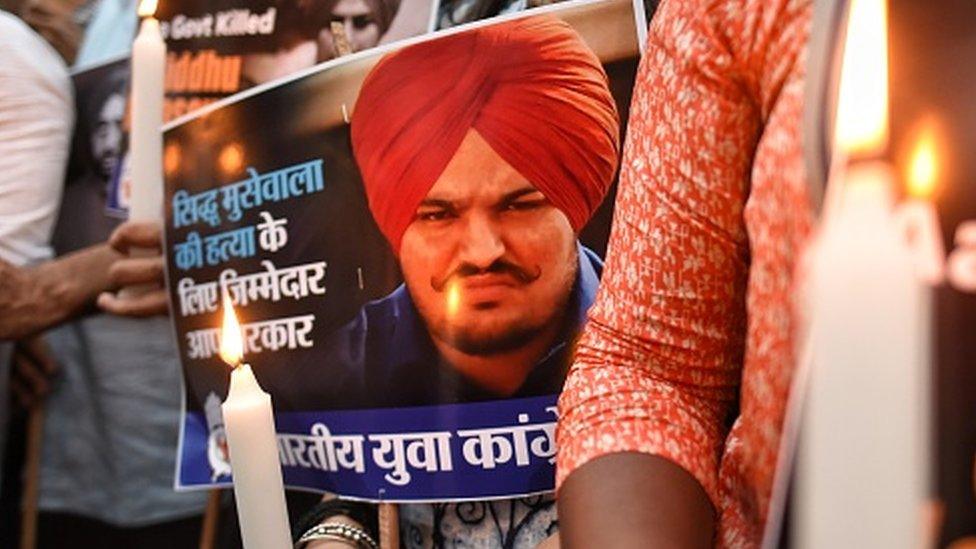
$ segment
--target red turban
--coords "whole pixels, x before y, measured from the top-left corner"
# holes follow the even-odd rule
[[[618,115],[601,62],[568,24],[551,17],[533,17],[487,26],[410,46],[385,56],[373,69],[363,84],[351,122],[352,145],[373,216],[397,254],[402,236],[420,204],[456,152],[469,129],[474,128],[500,156],[528,180],[566,215],[575,231],[580,230],[604,198],[617,168],[619,139]]]

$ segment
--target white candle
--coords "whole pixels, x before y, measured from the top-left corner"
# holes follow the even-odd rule
[[[843,547],[877,547],[914,549],[919,546],[919,515],[926,490],[927,399],[926,342],[927,321],[923,288],[916,275],[911,252],[902,237],[892,209],[893,174],[888,166],[880,161],[854,166],[847,171],[835,210],[825,222],[815,248],[809,280],[810,328],[813,361],[804,410],[797,469],[798,488],[797,545],[802,548]]]
[[[802,549],[833,547],[878,547],[914,549],[921,546],[921,515],[928,482],[929,377],[928,362],[929,300],[893,202],[897,179],[888,162],[867,159],[883,157],[887,147],[887,13],[885,0],[853,0],[850,5],[840,85],[835,156],[823,222],[811,249],[805,299],[810,355],[809,376],[803,409],[797,463],[795,542]],[[842,164],[844,158],[856,159],[849,165]]]
[[[935,189],[938,173],[936,124],[933,117],[924,122],[909,159],[907,171],[908,196],[898,210],[898,217],[902,231],[913,249],[916,263],[916,273],[923,282],[932,287],[941,284],[945,276],[945,250],[942,240],[942,234],[935,208],[931,198]]]
[[[272,412],[271,398],[258,384],[248,364],[243,364],[232,371],[229,394],[222,407],[232,470],[236,503],[244,547],[248,549],[280,549],[292,546]]]
[[[931,201],[913,197],[905,200],[898,209],[897,217],[900,230],[914,250],[915,266],[916,274],[921,281],[930,286],[937,286],[945,279],[945,250],[942,240],[942,234],[938,222],[938,218],[934,205]]]
[[[261,389],[248,364],[242,364],[232,371],[228,396],[222,407],[233,479],[235,497],[243,544],[246,549],[285,549],[292,545],[273,418],[273,410],[270,396]],[[243,348],[240,329],[228,298],[224,296],[224,323],[220,351],[223,359],[233,365],[239,364]]]
[[[151,16],[155,10],[155,1],[143,0],[139,8],[140,15],[146,16],[141,23],[139,32],[133,44],[132,62],[130,154],[131,193],[129,197],[129,219],[150,221],[161,219],[163,194],[162,135],[160,130],[162,123],[166,50],[158,21]]]

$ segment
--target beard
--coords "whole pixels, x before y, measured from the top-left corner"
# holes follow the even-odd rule
[[[517,350],[529,344],[551,327],[553,323],[563,322],[568,305],[571,298],[575,271],[558,301],[551,304],[548,314],[523,316],[518,318],[502,319],[497,316],[496,306],[489,306],[461,313],[469,315],[470,322],[463,322],[456,318],[452,320],[443,317],[436,322],[431,322],[421,309],[420,313],[431,336],[468,355],[484,357],[489,357]],[[475,316],[483,316],[480,322]]]
[[[467,355],[478,356],[491,356],[516,350],[525,346],[543,332],[548,323],[532,325],[526,324],[513,325],[497,331],[480,329],[479,327],[451,326],[442,326],[437,330],[436,336]]]
[[[541,284],[554,285],[554,292],[545,292],[546,305],[536,302],[534,307],[523,304],[511,304],[500,307],[493,304],[475,305],[473,309],[460,311],[453,317],[444,313],[444,298],[440,297],[435,300],[413,300],[431,337],[469,356],[489,357],[514,351],[526,346],[549,330],[554,322],[562,322],[571,297],[578,270],[578,257],[573,253],[563,268],[556,267],[560,274],[557,280],[540,281],[542,270],[539,266],[526,268],[504,261],[498,261],[485,270],[463,265],[449,275],[442,278],[430,278],[429,285],[436,295],[443,296],[451,278],[485,273],[506,274],[522,285]],[[417,295],[407,278],[407,288],[412,296]]]
[[[98,164],[100,171],[99,175],[105,179],[110,179],[114,171],[116,164],[116,162],[114,158],[107,159],[101,160]]]

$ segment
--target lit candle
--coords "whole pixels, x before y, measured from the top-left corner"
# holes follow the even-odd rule
[[[245,549],[284,549],[292,545],[270,397],[259,385],[249,365],[241,363],[243,355],[243,343],[240,328],[229,299],[224,295],[224,318],[220,348],[221,358],[233,367],[227,399],[221,406],[226,433],[239,521],[243,543]]]
[[[939,170],[937,152],[935,122],[932,118],[925,120],[910,154],[906,171],[907,189],[906,197],[898,212],[898,217],[902,230],[914,251],[916,271],[921,280],[930,286],[935,286],[941,283],[945,276],[945,249],[936,211],[931,198],[934,193]]]
[[[156,0],[142,0],[139,6],[139,14],[143,19],[132,49],[132,75],[131,98],[130,165],[131,183],[128,208],[130,219],[148,221],[161,219],[163,194],[162,137],[161,130],[162,122],[166,47],[161,34],[159,22],[152,16],[156,9]]]
[[[927,352],[928,313],[924,291],[894,209],[895,174],[889,163],[877,159],[887,148],[887,14],[884,0],[853,0],[850,7],[839,94],[835,162],[851,159],[851,163],[833,171],[823,221],[812,247],[806,299],[811,360],[797,462],[796,544],[800,548],[849,547],[917,548],[920,544],[920,515],[927,486],[928,359]]]

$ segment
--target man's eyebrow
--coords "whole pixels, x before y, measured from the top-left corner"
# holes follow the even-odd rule
[[[423,199],[417,207],[438,207],[443,208],[450,209],[454,207],[454,203],[452,201],[443,199]]]
[[[543,194],[539,190],[532,186],[528,186],[511,192],[503,196],[499,203],[503,204],[512,202],[526,195],[536,193]]]
[[[541,194],[541,191],[531,186],[527,186],[507,193],[501,197],[498,202],[500,204],[510,203],[526,195],[537,193]],[[419,203],[418,208],[423,207],[437,207],[449,209],[457,207],[454,201],[448,199],[434,198],[426,198]]]

